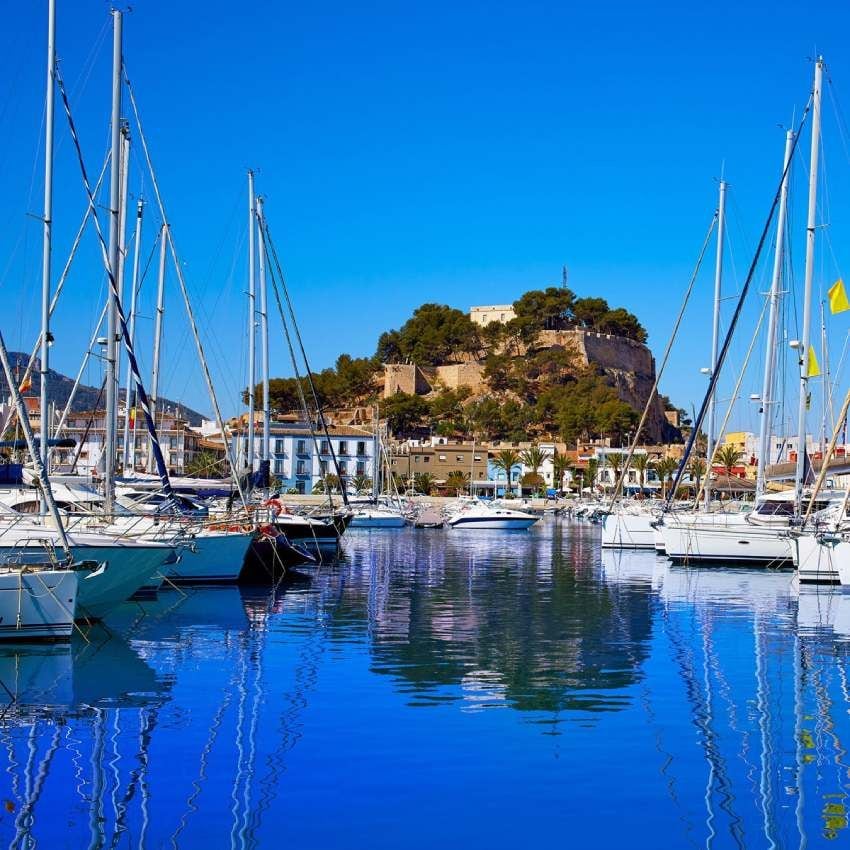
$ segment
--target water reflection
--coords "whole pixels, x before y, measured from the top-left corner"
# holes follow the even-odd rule
[[[599,552],[595,529],[548,520],[527,534],[402,531],[351,534],[344,562],[297,577],[273,593],[227,588],[162,593],[157,600],[129,606],[69,646],[0,649],[0,680],[8,691],[0,732],[6,767],[0,775],[0,837],[11,847],[238,847],[311,846],[432,847],[436,844],[501,847],[568,834],[581,846],[620,847],[642,835],[664,836],[663,846],[798,847],[846,841],[848,780],[850,597],[835,589],[798,588],[792,572],[673,568],[650,552]]]

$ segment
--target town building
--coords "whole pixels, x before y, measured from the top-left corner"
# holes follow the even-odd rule
[[[469,313],[471,321],[477,325],[484,326],[492,322],[505,323],[516,317],[516,314],[512,305],[491,305],[487,306],[475,306],[471,307]]]
[[[434,481],[438,486],[444,484],[450,473],[459,471],[470,477],[473,482],[483,482],[488,479],[488,454],[486,448],[466,441],[453,441],[439,436],[426,441],[410,440],[391,446],[389,455],[390,468],[397,478],[412,483],[417,475],[427,473],[434,476]]]
[[[270,423],[270,450],[271,472],[277,480],[277,487],[284,492],[289,491],[300,494],[309,494],[325,476],[337,475],[333,455],[335,455],[341,477],[349,481],[357,476],[373,479],[376,442],[374,432],[353,426],[329,426],[328,434],[314,433],[309,423],[289,421]],[[232,435],[232,444],[238,467],[245,468],[247,434],[243,420],[243,426],[237,426]],[[263,451],[261,423],[256,421],[254,439],[254,468],[258,470]]]

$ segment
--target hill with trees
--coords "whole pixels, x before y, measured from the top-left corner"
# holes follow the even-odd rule
[[[313,383],[324,408],[339,409],[380,402],[382,411],[396,435],[409,435],[424,427],[445,435],[474,435],[490,439],[527,439],[531,436],[556,436],[566,441],[603,437],[622,442],[635,427],[648,392],[645,384],[654,377],[654,365],[645,344],[648,335],[636,316],[621,307],[611,308],[603,297],[578,297],[569,289],[552,287],[527,292],[513,303],[515,317],[504,323],[475,324],[464,311],[431,302],[419,306],[402,326],[380,334],[374,357],[354,358],[344,353],[332,367],[315,374]],[[428,375],[428,392],[393,392],[383,399],[385,365],[411,363]],[[588,335],[621,341],[635,364],[603,362],[574,342]],[[294,378],[278,378],[269,382],[273,409],[282,412],[300,409],[299,386]],[[481,377],[465,386],[449,387],[440,383],[439,368],[455,364],[473,364]],[[652,426],[655,439],[675,440],[681,435],[671,426],[667,428],[661,399]]]

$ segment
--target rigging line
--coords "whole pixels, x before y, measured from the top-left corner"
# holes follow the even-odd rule
[[[259,249],[265,253],[267,260],[267,271],[272,283],[272,289],[280,317],[295,376],[295,381],[300,402],[306,419],[311,424],[310,433],[317,457],[321,457],[321,452],[315,432],[312,426],[312,419],[303,389],[302,380],[289,329],[286,321],[274,268],[269,259],[270,240],[266,239],[261,228]],[[340,490],[344,492],[345,488],[330,438],[328,437],[329,447],[340,484]],[[325,486],[326,493],[329,503],[333,509],[333,502],[330,487]],[[254,428],[254,423],[250,422],[250,427]]]
[[[752,354],[759,337],[763,320],[770,302],[769,298],[765,298],[761,312],[747,352],[722,424],[718,434],[711,458],[706,461],[706,474],[700,485],[699,491],[695,499],[695,504],[698,506],[706,485],[706,479],[710,478],[711,470],[721,446],[720,441],[725,435],[726,429],[737,399]]]
[[[148,397],[139,370],[121,301],[121,294],[118,290],[117,281],[110,266],[107,246],[100,225],[95,205],[95,201],[85,166],[80,143],[62,78],[57,67],[55,74],[80,168],[85,190],[92,210],[92,216],[106,269],[117,315],[121,335],[128,358],[128,362],[137,390],[137,396],[142,408],[156,465],[163,491],[171,504],[176,505],[158,436]]]
[[[173,236],[172,226],[168,225],[166,229],[167,238],[177,277],[202,369],[218,427],[224,443],[226,455],[242,505],[247,511],[247,503],[235,465],[232,447],[227,438],[227,432],[205,356],[203,345],[197,327],[183,271],[179,261]],[[152,187],[163,222],[168,223],[164,205],[142,126],[134,92],[127,72],[126,65],[122,63],[124,78],[147,166],[151,179]]]
[[[342,486],[342,478],[339,471],[339,464],[330,437],[322,408],[319,402],[311,370],[292,304],[278,257],[271,235],[268,223],[265,219],[263,222],[264,242],[271,250],[272,256],[281,278],[281,283],[294,330],[305,366],[308,381],[315,404],[318,417],[323,430],[327,437],[332,459],[341,483],[340,489],[344,504],[347,508],[349,504],[346,486]],[[329,501],[333,504],[329,492]]]
[[[827,75],[827,89],[835,111],[839,133],[838,134],[840,140],[846,157],[850,164],[850,148],[847,141],[848,129],[845,117],[837,98],[834,85],[831,76]]]
[[[733,315],[716,363],[711,375],[708,388],[676,473],[672,487],[668,493],[664,507],[665,512],[669,511],[692,451],[706,414],[709,402],[714,393],[726,357],[766,240],[769,232],[772,220],[780,199],[781,188],[790,167],[794,152],[799,141],[801,131],[811,108],[811,97],[805,110],[793,142],[792,154],[789,158],[778,185],[741,293],[740,299]]]
[[[50,303],[48,316],[52,317],[79,247],[89,217],[91,213],[91,206],[87,205],[83,218],[76,235],[63,270],[57,282],[55,290]],[[41,343],[41,331],[40,329],[31,352],[22,383],[26,383],[31,375],[36,357]],[[99,190],[112,153],[108,151],[94,190],[95,196]],[[11,422],[10,418],[3,429],[3,432]]]
[[[636,428],[634,437],[610,502],[609,511],[612,509],[620,495],[636,448],[652,404],[656,397],[658,388],[688,303],[691,295],[713,232],[718,220],[718,211],[714,212],[695,265],[679,312],[668,340],[660,366],[656,373],[656,378],[648,397],[640,420]]]

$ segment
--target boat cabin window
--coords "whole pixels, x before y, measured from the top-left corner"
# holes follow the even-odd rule
[[[794,512],[794,503],[791,501],[765,501],[758,506],[756,513],[760,516],[769,516],[773,515],[782,516],[792,516]]]

